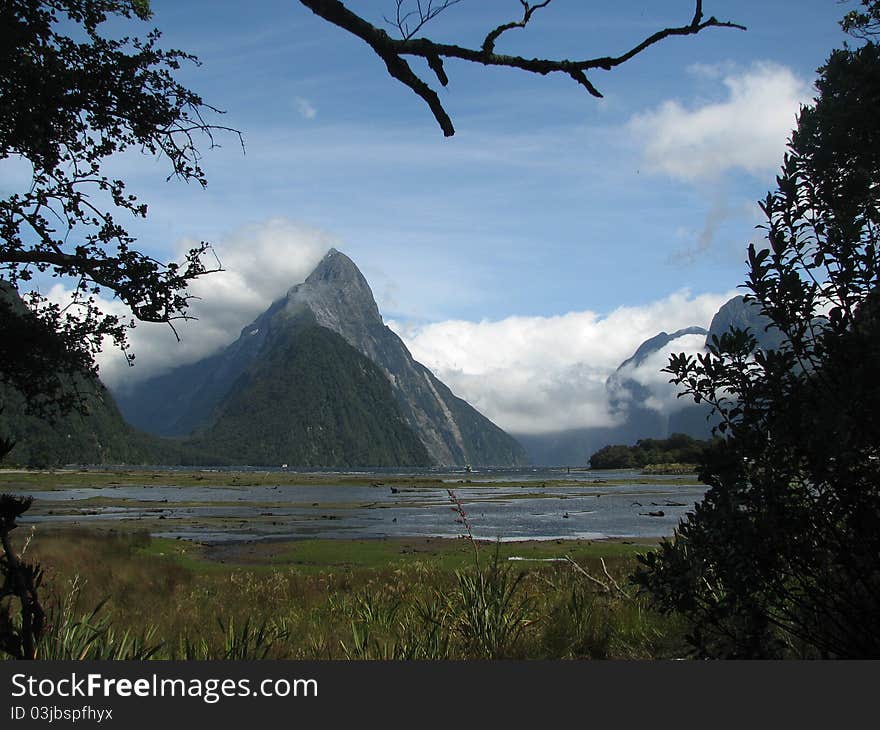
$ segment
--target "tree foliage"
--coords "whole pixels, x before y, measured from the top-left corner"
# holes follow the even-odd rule
[[[859,0],[863,10],[852,10],[845,15],[841,23],[843,30],[858,38],[867,40],[880,33],[880,4],[875,0]]]
[[[112,17],[133,21],[149,19],[149,5],[143,0],[1,0],[0,5],[0,162],[27,164],[32,174],[28,184],[0,201],[0,273],[8,282],[0,299],[0,323],[9,348],[0,366],[0,381],[27,393],[35,389],[50,397],[27,402],[32,407],[54,402],[51,396],[63,390],[64,378],[95,370],[94,357],[106,337],[126,351],[126,333],[135,321],[100,312],[96,298],[101,292],[120,299],[140,321],[171,323],[187,314],[189,282],[213,268],[206,258],[210,246],[204,242],[188,252],[182,262],[162,263],[134,248],[135,240],[115,215],[145,217],[148,207],[105,169],[109,158],[130,149],[168,161],[169,176],[206,185],[195,137],[203,133],[213,145],[213,133],[222,128],[205,122],[204,113],[216,110],[173,79],[182,62],[198,61],[186,52],[157,48],[160,33],[154,29],[145,39],[105,37],[100,28]],[[18,289],[39,274],[66,279],[75,291],[66,307],[30,292],[27,311],[16,301]],[[8,339],[29,330],[34,331],[40,356],[25,353],[22,343]],[[26,355],[27,362],[17,361],[15,352]]]
[[[646,556],[636,579],[664,609],[683,612],[692,626],[691,641],[701,655],[730,657],[880,657],[880,370],[880,305],[878,243],[880,209],[880,49],[870,42],[860,48],[834,51],[820,72],[816,104],[803,108],[774,191],[760,204],[766,218],[767,248],[748,247],[748,295],[784,336],[779,350],[761,351],[749,331],[733,330],[713,340],[704,356],[674,355],[667,370],[686,393],[713,406],[726,438],[708,452],[700,475],[710,487],[704,500],[656,554]]]
[[[708,28],[719,27],[746,29],[741,25],[704,16],[702,0],[695,0],[694,13],[688,23],[658,30],[619,55],[579,59],[531,58],[496,52],[496,43],[511,30],[526,28],[535,14],[551,5],[552,0],[537,2],[518,1],[522,11],[521,17],[488,30],[479,48],[468,47],[415,36],[427,23],[452,6],[460,4],[461,0],[395,0],[396,12],[393,17],[384,17],[385,22],[401,37],[396,38],[351,10],[339,0],[299,0],[303,5],[325,20],[363,40],[385,64],[389,74],[409,88],[425,102],[446,136],[455,134],[454,126],[436,91],[412,69],[407,58],[424,58],[440,85],[445,87],[450,82],[443,61],[450,59],[462,60],[487,66],[504,67],[541,75],[560,74],[568,76],[594,97],[602,97],[601,92],[587,76],[587,72],[598,70],[608,71],[626,62],[657,43],[671,37],[693,35]]]
[[[709,442],[691,437],[681,433],[676,433],[665,439],[639,439],[634,446],[622,445],[608,445],[595,452],[590,458],[590,464],[593,469],[615,469],[643,467],[650,464],[696,464],[701,460]]]

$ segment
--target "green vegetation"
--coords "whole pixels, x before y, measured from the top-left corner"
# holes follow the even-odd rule
[[[5,187],[0,204],[0,265],[4,279],[0,287],[0,382],[24,395],[25,408],[40,415],[50,406],[65,411],[82,404],[69,388],[69,379],[96,375],[95,355],[108,340],[127,354],[127,334],[135,319],[168,323],[188,315],[190,281],[207,273],[214,262],[205,256],[211,246],[203,242],[184,254],[183,259],[164,264],[139,250],[123,222],[131,216],[146,217],[147,207],[124,181],[111,175],[109,159],[133,148],[166,165],[163,175],[207,185],[196,143],[200,132],[211,146],[221,128],[206,121],[216,110],[173,79],[182,64],[198,60],[185,52],[158,48],[160,32],[147,28],[147,39],[136,39],[134,26],[150,17],[148,4],[140,0],[11,0],[0,5],[2,89],[3,123],[0,127],[0,159],[23,159],[32,174]],[[18,298],[38,271],[73,292],[67,304],[54,303],[38,292],[46,283],[27,294],[30,309]],[[96,304],[97,294],[124,303],[128,315],[106,313]],[[108,24],[113,26],[109,36],[101,34]]]
[[[590,457],[590,464],[593,469],[606,469],[639,468],[653,465],[652,473],[666,473],[658,470],[658,465],[675,464],[684,467],[691,465],[690,471],[694,470],[693,466],[701,461],[704,453],[710,442],[693,438],[684,434],[676,433],[665,439],[641,439],[634,446],[614,445],[605,446]]]
[[[109,392],[96,379],[81,377],[76,379],[76,387],[69,378],[62,387],[62,392],[76,391],[81,399],[79,409],[42,416],[28,414],[23,407],[23,396],[12,389],[0,387],[0,401],[4,406],[0,413],[0,433],[14,443],[13,447],[0,461],[3,466],[14,466],[43,469],[72,464],[145,464],[150,463],[185,464],[199,461],[199,454],[182,443],[160,439],[138,431],[124,422]]]
[[[479,544],[477,558],[470,540],[320,541],[257,544],[209,549],[183,541],[150,539],[145,533],[124,535],[40,528],[30,541],[26,556],[47,566],[42,590],[50,627],[37,647],[40,658],[336,658],[367,659],[396,658],[640,658],[681,656],[685,649],[679,623],[649,610],[641,598],[631,596],[625,578],[635,565],[635,555],[651,545],[578,542]],[[510,556],[544,559],[570,555],[580,569],[567,562],[509,562]]]
[[[759,349],[754,334],[737,328],[713,338],[706,354],[673,356],[667,370],[686,393],[711,405],[725,437],[706,452],[700,474],[710,488],[702,502],[658,552],[644,556],[637,578],[659,607],[687,618],[689,640],[702,656],[742,658],[880,658],[880,383],[877,365],[880,360],[880,129],[876,122],[880,101],[880,47],[870,39],[864,46],[834,51],[820,72],[816,104],[802,108],[775,190],[760,204],[766,216],[767,248],[748,248],[748,294],[783,337],[778,349]],[[862,0],[867,13],[849,13],[844,25],[868,38],[877,37],[880,1]]]
[[[189,442],[199,450],[223,455],[227,462],[243,464],[294,464],[298,466],[413,466],[430,464],[430,458],[413,430],[405,423],[394,398],[388,380],[373,363],[350,346],[338,335],[322,327],[312,325],[295,327],[234,383],[212,425]]]
[[[641,470],[642,475],[676,475],[680,476],[693,474],[697,469],[696,463],[688,463],[668,462],[670,463],[650,464],[646,464]]]
[[[375,365],[330,331],[314,326],[298,329],[254,369],[237,380],[210,428],[190,440],[161,438],[138,431],[125,423],[110,393],[96,380],[84,376],[67,382],[61,392],[76,391],[82,407],[46,418],[26,414],[21,393],[5,387],[0,398],[6,407],[0,410],[0,432],[16,444],[2,464],[42,469],[70,464],[114,465],[125,464],[213,465],[290,463],[299,466],[425,466],[431,461],[422,443],[402,418],[388,382]]]

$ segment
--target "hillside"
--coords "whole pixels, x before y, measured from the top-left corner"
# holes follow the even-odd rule
[[[287,338],[277,341],[235,381],[219,405],[211,426],[187,442],[200,451],[222,455],[225,460],[238,464],[293,464],[306,467],[403,466],[423,466],[429,463],[427,451],[403,419],[392,396],[390,384],[370,361],[358,353],[336,334],[314,325],[288,332]]]

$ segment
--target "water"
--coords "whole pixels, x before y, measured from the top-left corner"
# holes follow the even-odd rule
[[[466,533],[445,488],[452,488],[464,507],[472,533],[477,539],[506,540],[595,539],[615,537],[650,537],[670,535],[681,519],[702,498],[706,486],[695,484],[682,485],[680,477],[648,476],[629,471],[575,472],[541,469],[521,470],[481,470],[469,473],[426,471],[401,472],[383,471],[337,473],[332,485],[301,484],[256,486],[216,486],[130,485],[23,492],[34,497],[35,505],[20,523],[105,524],[136,521],[156,536],[211,542],[309,538],[457,537]],[[394,487],[345,483],[362,477],[395,478]],[[444,487],[407,486],[403,478],[442,478]],[[543,486],[551,480],[565,482]]]

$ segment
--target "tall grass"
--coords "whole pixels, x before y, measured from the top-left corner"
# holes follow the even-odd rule
[[[523,573],[514,574],[510,567],[500,566],[497,553],[489,569],[457,573],[458,586],[451,607],[451,620],[455,630],[459,634],[466,655],[479,658],[498,659],[512,655],[528,626],[536,623],[538,619],[530,617],[531,598],[523,595],[522,587]]]
[[[507,563],[497,545],[493,553],[473,545],[471,564],[456,568],[446,562],[413,556],[394,566],[361,568],[334,566],[318,571],[290,566],[228,566],[190,557],[192,548],[180,543],[172,555],[167,545],[142,535],[125,537],[78,533],[74,541],[70,535],[38,535],[30,548],[48,569],[44,590],[50,625],[39,646],[40,659],[381,659],[638,658],[680,656],[684,645],[680,628],[671,620],[649,611],[639,598],[604,589],[565,563]],[[622,586],[635,563],[631,555],[609,551],[607,565],[581,557],[581,568],[595,576],[609,575]]]
[[[50,608],[47,617],[47,627],[37,647],[37,658],[45,660],[140,660],[152,658],[162,647],[162,642],[157,640],[155,626],[149,626],[136,633],[130,628],[119,629],[115,626],[111,615],[106,609],[109,599],[102,600],[90,611],[80,612],[79,602],[82,585],[77,575],[71,583],[69,590],[62,600]]]

